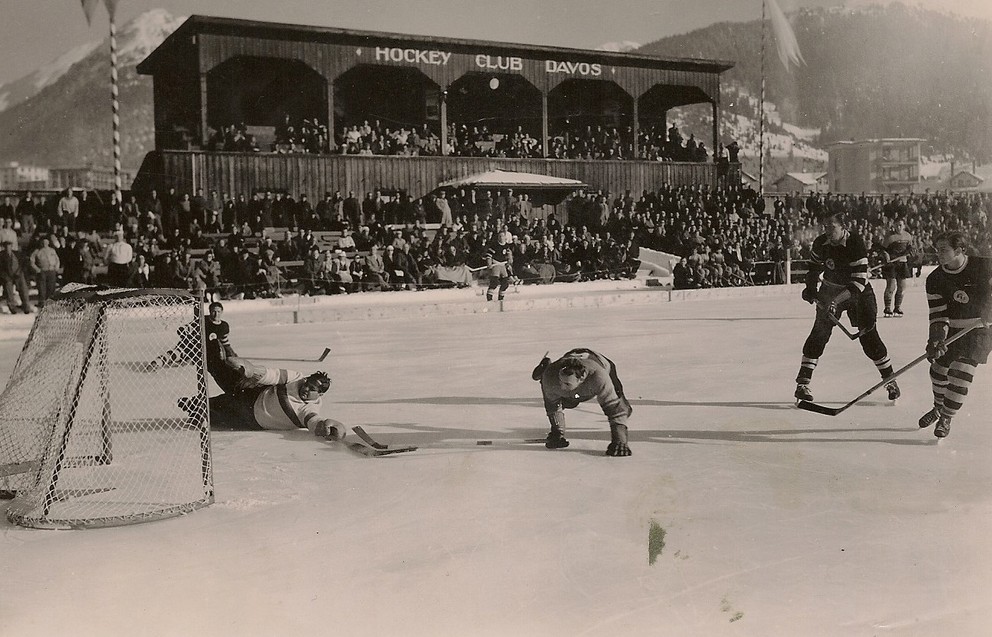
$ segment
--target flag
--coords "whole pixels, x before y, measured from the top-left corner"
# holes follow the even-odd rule
[[[81,0],[82,8],[87,19],[87,23],[91,25],[94,11],[99,1],[100,0]],[[117,5],[120,0],[103,0],[112,21],[114,19]]]
[[[798,65],[805,62],[800,51],[796,37],[785,15],[776,0],[767,0],[771,17],[772,28],[776,41],[779,56],[787,71],[792,63]]]
[[[81,0],[82,4],[82,8],[86,17],[88,24],[91,25],[93,13],[99,0]]]

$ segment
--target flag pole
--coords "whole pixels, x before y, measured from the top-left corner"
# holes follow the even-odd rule
[[[112,119],[113,134],[114,190],[117,206],[123,205],[122,198],[122,179],[121,174],[122,170],[120,132],[119,99],[118,72],[117,50],[115,16],[115,2],[107,2],[109,17],[111,77]]]
[[[761,0],[761,5],[762,11],[760,29],[761,27],[760,68],[759,111],[759,120],[758,124],[759,134],[759,152],[758,175],[758,194],[763,196],[763,187],[764,183],[763,179],[764,157],[763,147],[764,115],[765,73],[765,53],[766,49],[765,16],[766,0]]]

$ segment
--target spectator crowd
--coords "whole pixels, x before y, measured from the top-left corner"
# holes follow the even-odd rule
[[[331,152],[340,154],[374,156],[436,156],[444,154],[457,157],[544,158],[540,131],[528,131],[521,125],[502,127],[497,124],[448,123],[447,148],[443,150],[441,138],[429,125],[385,124],[376,119],[344,124],[336,134]],[[686,139],[675,125],[669,127],[648,125],[640,131],[636,153],[633,128],[604,125],[578,124],[565,119],[553,124],[549,133],[547,158],[556,159],[617,160],[631,159],[680,162],[706,162],[710,157],[705,145],[691,134]],[[244,123],[227,125],[210,134],[208,150],[221,151],[296,153],[327,153],[329,134],[326,126],[313,119],[294,120],[286,116],[272,131],[273,137],[270,143],[260,143]],[[722,152],[720,148],[712,159],[718,162]]]
[[[69,189],[57,197],[28,193],[20,197],[6,196],[0,208],[0,280],[10,312],[31,310],[30,282],[41,306],[61,283],[100,281],[127,287],[163,287],[199,290],[219,298],[273,296],[287,293],[326,294],[468,285],[471,271],[484,269],[487,252],[508,263],[514,277],[523,283],[635,277],[641,247],[662,251],[681,258],[673,273],[675,288],[699,288],[783,282],[783,261],[807,259],[813,238],[820,232],[818,217],[825,211],[845,210],[868,245],[877,247],[896,219],[904,221],[915,242],[916,270],[929,258],[933,236],[950,229],[966,231],[979,254],[991,255],[988,220],[992,203],[991,194],[933,193],[889,196],[789,195],[767,201],[746,187],[666,186],[643,192],[578,191],[563,202],[564,219],[536,210],[527,194],[506,190],[464,189],[433,194],[419,200],[391,191],[328,193],[315,206],[304,196],[269,191],[250,194],[153,192],[128,194],[124,203]]]

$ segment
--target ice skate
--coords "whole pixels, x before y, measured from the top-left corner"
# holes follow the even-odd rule
[[[901,396],[901,392],[899,386],[895,380],[891,380],[885,384],[885,388],[887,392],[888,396],[888,400],[893,401],[897,400]]]
[[[894,315],[892,310],[888,308],[886,308],[883,313],[883,317],[886,318],[890,318]]]
[[[903,317],[904,315],[903,311],[899,308],[895,308],[892,313],[892,316],[898,318]]]
[[[568,447],[570,443],[565,438],[560,429],[552,429],[549,433],[545,441],[546,448],[551,449],[559,449]]]
[[[796,398],[797,402],[802,401],[812,402],[814,400],[813,395],[810,389],[808,384],[797,384],[794,396]]]
[[[941,413],[934,430],[934,436],[939,439],[946,438],[949,434],[951,422],[951,417],[945,414]]]
[[[940,413],[938,407],[935,406],[919,418],[918,424],[920,429],[926,428],[937,422],[940,418]]]

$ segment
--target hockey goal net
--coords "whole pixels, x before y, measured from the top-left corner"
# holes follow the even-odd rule
[[[124,525],[183,514],[212,503],[213,491],[203,340],[203,306],[196,297],[178,290],[122,290],[70,284],[46,304],[37,317],[0,399],[0,490],[16,496],[6,509],[11,523],[40,528],[78,528]]]

